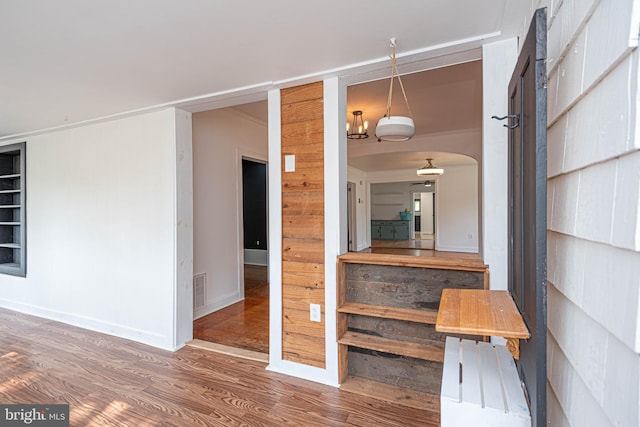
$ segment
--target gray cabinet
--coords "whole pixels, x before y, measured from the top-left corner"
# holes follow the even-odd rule
[[[381,239],[382,240],[410,240],[410,221],[394,220],[371,220],[371,238],[375,240]]]

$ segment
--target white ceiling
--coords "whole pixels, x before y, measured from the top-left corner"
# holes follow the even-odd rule
[[[524,24],[531,2],[522,0],[428,0],[370,0],[365,3],[339,0],[308,1],[290,0],[265,1],[261,0],[228,1],[200,0],[111,0],[107,1],[55,0],[0,1],[0,137],[63,126],[103,117],[168,105],[176,105],[196,111],[217,100],[225,99],[226,105],[265,98],[265,90],[337,75],[362,79],[370,72],[373,80],[388,72],[389,37],[397,37],[399,63],[427,61],[437,62],[443,55],[478,48],[484,42],[513,36]]]

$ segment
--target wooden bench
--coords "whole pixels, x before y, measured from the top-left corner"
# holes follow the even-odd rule
[[[514,360],[506,347],[483,342],[447,337],[446,340],[441,391],[441,427],[478,426],[487,426],[530,427],[531,419],[529,410],[519,378]]]

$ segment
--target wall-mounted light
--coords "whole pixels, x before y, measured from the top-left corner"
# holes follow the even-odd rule
[[[363,120],[362,111],[358,110],[352,112],[353,116],[351,127],[348,121],[346,126],[347,134],[348,139],[365,139],[369,137],[367,130],[368,130],[368,121]]]

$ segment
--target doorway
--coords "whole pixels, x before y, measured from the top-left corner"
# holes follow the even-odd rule
[[[248,352],[259,353],[266,358],[269,351],[269,318],[268,249],[267,139],[266,102],[245,105],[242,112],[237,106],[193,114],[194,186],[194,276],[200,279],[203,292],[198,304],[194,301],[193,339],[207,341],[205,347],[242,355]],[[232,129],[236,138],[226,138]],[[194,279],[194,294],[198,288]]]
[[[413,207],[414,211],[413,215],[414,223],[414,239],[422,241],[420,247],[434,248],[435,236],[435,191],[420,191],[413,193],[413,197],[414,203]],[[434,186],[433,182],[430,186]]]

